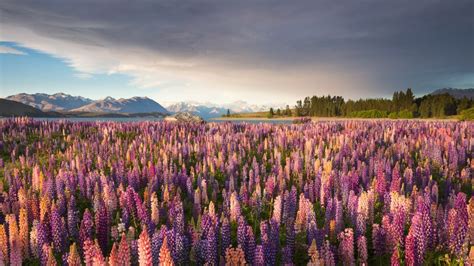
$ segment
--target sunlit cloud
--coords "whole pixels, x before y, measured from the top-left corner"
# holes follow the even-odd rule
[[[26,53],[17,49],[11,47],[5,46],[1,46],[0,44],[0,54],[5,54],[22,55],[26,55]]]

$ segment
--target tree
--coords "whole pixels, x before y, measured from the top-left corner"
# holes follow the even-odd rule
[[[281,112],[280,108],[278,108],[276,114],[279,116],[281,116]]]
[[[285,115],[290,116],[292,115],[292,113],[289,107],[289,105],[286,105]]]
[[[230,117],[230,109],[227,109],[227,117]]]
[[[274,116],[274,112],[273,108],[270,108],[268,115],[268,118],[272,118]]]

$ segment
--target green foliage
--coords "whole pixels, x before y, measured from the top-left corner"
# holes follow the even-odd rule
[[[269,112],[267,116],[268,118],[272,118],[274,116],[274,112],[273,108],[270,108]]]
[[[413,112],[409,110],[406,109],[398,112],[391,112],[388,116],[388,118],[393,119],[410,119],[414,117]]]
[[[386,99],[380,98],[352,100],[345,101],[343,97],[339,96],[317,96],[307,97],[302,100],[297,101],[294,112],[296,116],[336,117],[338,116],[372,118],[381,118],[388,117],[392,119],[402,118],[403,119],[408,119],[416,117],[421,117],[425,118],[436,117],[440,118],[458,114],[474,106],[474,100],[469,98],[457,99],[448,94],[432,95],[427,95],[420,98],[415,98],[411,88],[404,91],[398,91],[394,93],[392,99]],[[283,115],[288,115],[289,108],[287,106],[287,111],[283,111]],[[379,112],[372,111],[377,109]]]
[[[353,112],[349,114],[349,117],[362,118],[384,118],[388,117],[388,112],[374,109],[370,110],[359,111]]]
[[[393,119],[397,119],[398,117],[398,113],[396,112],[391,112],[388,116],[388,118]]]
[[[413,117],[413,112],[409,110],[405,109],[406,110],[399,111],[397,115],[398,115],[398,118],[409,119],[413,118],[414,116]]]
[[[469,121],[474,120],[474,107],[472,107],[468,109],[462,111],[461,114],[460,118],[461,120],[465,120]]]
[[[441,94],[439,95],[428,95],[423,97],[420,101],[419,110],[420,116],[424,118],[433,117],[443,117],[456,114],[456,101],[451,95],[447,94]]]
[[[301,232],[296,234],[295,243],[295,252],[294,259],[295,265],[306,265],[309,260],[308,253],[308,246],[306,243],[306,234],[303,232]]]

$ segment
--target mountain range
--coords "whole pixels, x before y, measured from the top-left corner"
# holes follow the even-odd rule
[[[42,93],[31,94],[22,93],[10,96],[5,99],[23,103],[43,111],[66,111],[86,105],[94,101],[90,99],[79,96],[73,96],[66,94],[62,93],[58,93],[50,95]]]
[[[117,99],[110,97],[98,100],[94,100],[79,96],[74,96],[63,93],[56,93],[51,95],[43,93],[27,94],[26,92],[9,96],[5,99],[22,103],[30,106],[45,112],[80,113],[100,113],[123,114],[150,113],[159,113],[163,114],[187,112],[197,115],[206,119],[223,116],[228,110],[232,113],[243,113],[269,111],[270,106],[248,104],[246,101],[238,101],[220,105],[212,103],[184,102],[180,102],[167,105],[165,108],[157,102],[147,97],[134,97],[125,99],[123,98]]]
[[[42,117],[47,117],[52,116],[47,113],[40,110],[34,107],[15,101],[3,99],[0,99],[0,116],[8,117],[13,116],[19,116]]]
[[[224,104],[220,105],[211,103],[187,102],[180,102],[166,105],[166,109],[172,113],[185,112],[189,112],[193,114],[198,115],[206,119],[209,118],[219,117],[227,113],[228,110],[231,113],[247,113],[268,111],[270,108],[270,106],[262,105],[256,105],[250,104],[244,101],[237,101],[232,103]]]
[[[149,98],[145,97],[134,97],[126,99],[122,98],[118,99],[115,99],[111,97],[107,97],[104,99],[94,101],[86,105],[70,110],[72,112],[94,112],[117,113],[147,113],[154,112],[166,114],[169,112],[165,108],[155,101]]]
[[[31,94],[22,93],[10,96],[5,99],[22,103],[38,109],[44,112],[54,111],[58,112],[107,113],[120,113],[124,114],[139,113],[156,113],[167,114],[169,113],[165,108],[155,101],[146,97],[134,97],[126,99],[123,98],[117,99],[110,97],[98,100],[94,100],[78,96],[74,96],[62,93],[58,93],[50,95],[42,93]]]

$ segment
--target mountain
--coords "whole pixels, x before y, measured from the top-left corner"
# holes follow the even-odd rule
[[[200,116],[205,119],[219,117],[227,113],[227,109],[232,113],[247,113],[267,111],[270,109],[270,106],[262,105],[255,105],[249,104],[244,101],[238,101],[230,103],[219,105],[211,103],[185,102],[180,102],[172,104],[166,106],[166,109],[172,113],[187,112]]]
[[[216,106],[211,104],[207,105],[191,102],[181,102],[173,104],[167,106],[166,109],[171,112],[174,113],[188,112],[192,114],[197,115],[205,119],[223,116],[221,115],[226,114],[227,110],[226,108]]]
[[[67,94],[62,93],[58,93],[51,95],[41,93],[31,94],[22,93],[10,96],[5,99],[22,103],[44,111],[65,111],[83,106],[92,102],[93,100],[79,96],[74,96]]]
[[[472,99],[474,99],[474,88],[465,89],[447,88],[442,88],[444,89],[439,89],[435,91],[432,92],[431,95],[436,95],[448,93],[449,94],[455,98],[458,99],[465,97]]]
[[[145,97],[134,97],[126,99],[123,98],[117,99],[110,97],[103,98],[105,99],[94,101],[81,107],[69,110],[72,112],[93,112],[116,113],[160,113],[165,114],[169,113],[165,108],[155,101],[149,98]]]
[[[271,108],[270,107],[265,105],[256,105],[250,104],[245,101],[236,101],[231,103],[222,105],[223,108],[229,109],[234,113],[243,113],[258,112],[267,111]]]
[[[29,105],[28,105],[15,101],[3,99],[0,99],[0,117],[24,116],[37,117],[46,117],[50,116],[49,114],[44,112]]]

